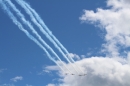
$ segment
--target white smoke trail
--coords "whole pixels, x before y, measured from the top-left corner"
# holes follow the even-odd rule
[[[0,3],[5,12],[6,12],[13,22],[14,24],[18,26],[20,30],[26,34],[28,38],[35,42],[43,51],[44,49],[44,51],[49,58],[51,60],[59,66],[62,71],[64,71],[62,67],[58,64],[56,60],[54,60],[45,48],[41,45],[39,41],[32,36],[28,31],[24,29],[22,25],[17,19],[14,15],[9,9],[10,8],[6,8],[8,7],[4,4],[3,0],[0,0]]]
[[[43,28],[37,21],[29,9],[25,6],[23,2],[19,0],[16,0],[17,3],[23,8],[24,8],[24,9],[26,12],[31,18],[31,19],[36,26],[38,26],[38,27],[43,34],[50,40],[59,51],[63,56],[63,57],[67,59],[67,61],[71,64],[70,60],[68,59],[61,49],[55,42],[48,34],[47,32],[46,34],[46,32]],[[73,66],[72,64],[73,68],[75,67]],[[76,68],[75,70],[77,71]]]
[[[41,32],[44,34],[45,34],[45,35],[54,45],[64,57],[65,58],[66,58],[69,63],[73,62],[74,64],[75,62],[75,64],[82,73],[85,73],[76,65],[75,61],[69,56],[69,52],[67,50],[59,41],[51,32],[47,26],[45,24],[38,14],[37,14],[35,10],[31,8],[32,7],[28,4],[26,4],[28,3],[23,0],[16,0],[16,1],[20,6],[21,4],[21,8],[22,7],[25,9],[26,13],[30,15],[31,19],[34,23],[35,24],[39,27]],[[68,55],[69,59],[67,57],[64,53],[64,52]],[[76,68],[75,70],[77,71]]]
[[[27,8],[24,4],[24,3],[21,2],[23,1],[17,0],[16,1],[19,5],[25,9],[26,13],[30,15],[31,19],[33,22],[33,23],[37,25],[42,33],[50,40],[59,51],[64,57],[64,59],[65,57],[70,64],[71,64],[70,60],[68,59],[61,49],[55,42],[48,34],[47,32],[46,34],[46,32],[43,28],[37,21],[33,16],[34,15],[30,12],[29,8],[28,10]],[[77,71],[76,68],[75,70]]]
[[[30,22],[26,20],[24,16],[16,7],[10,0],[4,0],[8,3],[6,4],[10,4],[9,5],[17,14],[24,24],[28,26],[29,28],[33,33],[33,34],[37,35],[36,36],[45,46],[46,47],[57,57],[60,62],[62,62],[63,65],[67,68],[70,73],[71,73],[69,69],[66,67],[65,63],[63,63],[59,56],[55,53],[53,49],[45,42],[37,32],[30,23]]]
[[[45,24],[39,15],[37,13],[35,10],[31,8],[31,6],[29,4],[27,4],[27,2],[24,1],[24,0],[21,0],[19,2],[22,2],[33,14],[39,23],[42,25],[43,28],[46,30],[47,33],[54,39],[54,41],[61,47],[61,49],[63,49],[66,54],[69,55],[69,53],[68,50],[59,41],[52,33],[49,29]],[[76,62],[71,57],[68,58],[73,62]],[[18,1],[18,0],[17,0]]]

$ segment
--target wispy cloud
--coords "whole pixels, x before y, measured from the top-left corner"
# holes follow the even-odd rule
[[[23,77],[21,76],[17,76],[15,77],[9,80],[12,80],[10,81],[16,82],[20,80],[23,80]]]
[[[0,86],[16,86],[13,84],[3,84],[1,85]]]
[[[34,86],[32,85],[26,84],[26,86]]]
[[[76,60],[80,60],[80,57],[76,54],[70,53],[66,55],[68,56],[66,57],[68,57],[72,58]]]
[[[0,73],[1,73],[6,70],[8,69],[0,69]]]

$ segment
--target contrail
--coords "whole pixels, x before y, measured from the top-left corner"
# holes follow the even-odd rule
[[[4,0],[8,3],[6,4],[9,4],[10,8],[11,6],[12,8],[17,14],[24,24],[28,26],[33,33],[33,34],[37,35],[36,36],[45,46],[46,47],[57,57],[59,61],[61,61],[63,65],[67,68],[67,71],[68,69],[70,73],[70,71],[62,61],[60,58],[49,45],[45,42],[37,32],[30,23],[30,22],[26,20],[24,16],[16,7],[10,0]]]
[[[66,58],[69,63],[73,62],[74,63],[76,62],[69,56],[68,57],[70,58],[68,59],[67,57],[64,53],[65,52],[67,55],[69,55],[69,54],[69,52],[67,50],[58,40],[51,32],[40,17],[36,12],[35,10],[31,8],[31,6],[27,4],[28,3],[22,0],[16,0],[16,1],[20,6],[24,8],[27,14],[30,15],[31,20],[35,23],[33,24],[35,24],[39,27],[41,32],[50,40],[59,51],[64,57],[65,58]],[[79,70],[83,72],[78,66],[77,66]],[[63,51],[61,50],[65,50],[64,51],[63,53]],[[76,68],[75,70],[77,71]],[[39,20],[39,24],[38,22]]]
[[[49,58],[51,60],[58,65],[58,68],[59,66],[61,70],[64,71],[62,67],[55,61],[57,60],[54,60],[45,48],[41,45],[39,41],[36,41],[38,40],[34,38],[28,31],[24,29],[22,25],[17,19],[14,15],[7,7],[4,3],[3,0],[0,0],[0,3],[5,12],[6,12],[13,22],[14,24],[18,26],[21,31],[25,33],[27,37],[33,41],[43,50],[44,50],[44,51]]]

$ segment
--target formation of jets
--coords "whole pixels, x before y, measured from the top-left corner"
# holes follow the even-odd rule
[[[77,76],[85,76],[88,74],[84,74],[82,75],[81,74]],[[65,75],[69,75],[69,73],[65,73]],[[76,74],[72,74],[70,75],[74,75]]]

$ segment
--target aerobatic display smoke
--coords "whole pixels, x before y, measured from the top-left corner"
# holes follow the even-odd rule
[[[16,1],[25,11],[29,16],[30,16],[31,20],[32,21],[27,20],[24,15],[15,5],[15,4],[12,3],[11,0],[0,0],[1,7],[3,8],[3,9],[11,19],[15,25],[17,25],[21,31],[23,31],[27,36],[29,38],[33,41],[45,52],[49,59],[53,61],[64,73],[65,71],[63,70],[68,70],[68,72],[72,74],[72,73],[67,66],[65,62],[62,61],[62,60],[54,50],[54,49],[45,42],[39,34],[36,29],[35,30],[32,23],[31,25],[31,21],[35,24],[33,25],[36,25],[45,36],[54,46],[67,61],[72,67],[78,74],[83,73],[85,73],[77,66],[79,65],[73,64],[71,63],[75,63],[75,62],[72,57],[69,56],[69,52],[67,50],[59,41],[52,33],[49,29],[45,24],[36,11],[32,8],[31,7],[28,3],[23,0],[16,0]],[[17,17],[12,13],[14,12],[16,14],[21,21],[22,22],[18,21]],[[61,64],[62,63],[63,66],[60,66],[62,65],[58,63],[59,60]],[[34,34],[29,34],[31,33],[28,31],[30,31]],[[26,28],[23,27],[26,26]]]
[[[23,7],[28,15],[29,15],[33,23],[37,25],[42,33],[50,40],[59,51],[68,62],[71,63],[71,62],[74,63],[76,62],[69,56],[69,53],[68,51],[59,41],[52,33],[48,28],[40,17],[34,9],[33,10],[29,4],[26,4],[28,3],[22,0],[18,1],[20,0],[16,0],[16,2],[20,5],[22,6],[20,7]],[[80,72],[84,73],[79,67],[75,64],[80,71]],[[68,59],[67,56],[64,54],[67,54],[68,55]],[[76,68],[75,70],[77,71]]]
[[[27,36],[29,38],[37,44],[40,48],[44,50],[45,54],[46,53],[50,60],[51,60],[57,64],[61,69],[62,70],[64,69],[62,68],[61,68],[59,64],[54,60],[46,49],[46,48],[41,45],[43,44],[39,44],[41,43],[35,38],[25,29],[24,28],[22,25],[17,19],[14,15],[9,9],[10,8],[6,8],[8,7],[4,4],[5,3],[0,0],[0,3],[5,11],[6,11],[9,17],[10,17],[14,24],[18,26],[20,30],[24,32]]]
[[[61,49],[56,43],[49,35],[43,28],[46,28],[44,24],[44,27],[41,26],[35,18],[29,9],[25,6],[26,4],[26,2],[25,2],[21,0],[22,1],[16,0],[16,2],[20,5],[22,6],[20,7],[23,7],[28,15],[29,15],[32,21],[40,30],[53,44],[59,51],[68,62],[71,63],[71,62],[67,57],[65,54],[64,52],[63,54],[63,51]],[[30,9],[32,7],[29,7],[28,3],[27,5]],[[74,67],[73,65],[71,66],[77,71]],[[43,20],[41,19],[40,19],[41,21]],[[32,10],[33,10],[33,9],[32,8]],[[58,58],[59,58],[59,57],[58,56]],[[74,60],[73,59],[73,61],[74,61]]]

